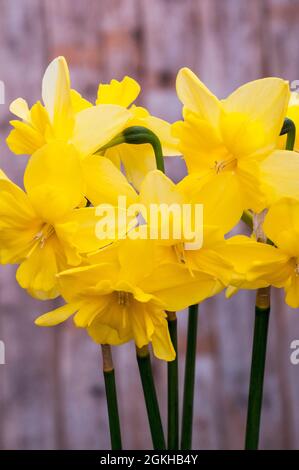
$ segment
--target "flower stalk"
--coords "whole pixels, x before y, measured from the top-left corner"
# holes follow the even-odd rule
[[[162,423],[159,407],[152,371],[150,356],[147,345],[142,348],[136,348],[137,359],[143,390],[151,434],[154,450],[162,450],[166,449],[165,441]]]
[[[291,119],[287,118],[285,118],[283,126],[281,130],[280,135],[284,135],[287,134],[286,149],[287,150],[293,150],[296,136],[296,127],[294,123]]]
[[[102,350],[103,372],[104,378],[108,412],[109,423],[111,443],[111,450],[122,450],[122,444],[120,426],[118,407],[116,387],[115,379],[115,375],[112,357],[111,349],[110,345],[105,344],[101,346]]]
[[[255,318],[252,353],[247,416],[245,443],[245,450],[258,450],[259,442],[260,425],[263,395],[264,377],[266,356],[269,320],[270,312],[270,287],[258,289],[256,295]],[[283,126],[279,135],[287,135],[286,146],[286,150],[293,150],[296,136],[296,127],[293,121],[289,118],[285,118]],[[273,242],[265,237],[260,224],[256,229],[257,240],[269,244],[273,244]]]
[[[168,362],[168,450],[177,450],[179,443],[179,397],[178,374],[177,344],[177,318],[175,312],[167,312],[167,318],[169,331],[172,343],[176,353],[176,356],[174,360]]]
[[[246,430],[245,447],[246,450],[254,450],[258,449],[260,426],[261,411],[262,407],[263,391],[265,365],[270,308],[270,287],[257,289],[255,313],[255,321],[253,343],[251,368],[248,406]]]
[[[181,450],[190,450],[192,447],[192,437],[193,415],[194,391],[195,378],[196,358],[197,329],[198,323],[198,305],[196,304],[189,307],[188,319],[187,342],[185,370],[183,406],[182,427],[181,432]]]
[[[142,126],[133,126],[126,128],[123,132],[119,134],[99,150],[98,152],[102,152],[110,148],[124,143],[131,144],[139,145],[144,144],[149,144],[152,146],[155,156],[157,169],[163,172],[165,172],[163,156],[162,147],[159,139],[154,132]]]

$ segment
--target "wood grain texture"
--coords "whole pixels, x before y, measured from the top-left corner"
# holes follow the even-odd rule
[[[190,66],[214,92],[223,97],[244,82],[267,75],[278,75],[290,80],[299,79],[299,0],[150,0],[0,0],[0,78],[6,84],[6,104],[0,106],[0,166],[16,181],[21,182],[26,159],[11,155],[5,144],[10,116],[7,104],[20,95],[32,103],[40,97],[41,79],[47,63],[57,55],[65,55],[69,63],[74,87],[90,99],[94,100],[99,82],[130,75],[141,82],[143,92],[139,102],[158,116],[174,121],[180,117],[181,108],[175,93],[175,78],[179,67]],[[0,449],[91,448],[109,448],[108,424],[99,348],[88,338],[86,333],[75,328],[71,322],[51,330],[39,329],[32,324],[35,317],[53,306],[55,302],[40,303],[30,298],[19,288],[14,279],[14,267],[3,266],[0,270],[0,339],[5,341],[7,364],[0,367]],[[194,448],[217,449],[242,448],[245,426],[253,320],[254,293],[244,292],[227,301],[221,295],[200,305],[195,397]],[[273,311],[271,315],[261,439],[261,448],[299,448],[299,407],[298,403],[299,367],[290,365],[290,341],[299,338],[299,319],[295,312],[285,307],[280,291],[273,291]],[[124,447],[129,448],[150,448],[150,438],[135,357],[134,346],[130,344],[114,349]],[[164,422],[166,418],[166,366],[155,359],[154,368]],[[181,384],[183,377],[186,324],[186,313],[179,314],[179,361]],[[168,173],[176,180],[183,175],[184,165],[178,158],[167,162]]]

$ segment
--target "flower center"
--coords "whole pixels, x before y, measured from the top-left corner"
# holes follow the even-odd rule
[[[118,294],[118,301],[119,305],[126,306],[130,304],[133,298],[133,297],[132,293],[127,292],[123,291],[119,291]]]
[[[43,247],[47,239],[50,238],[51,235],[54,234],[54,228],[52,225],[48,224],[44,224],[41,230],[35,235],[34,239],[38,241],[40,243],[41,247]]]
[[[217,174],[226,169],[228,170],[232,170],[236,167],[237,161],[238,160],[234,157],[231,158],[226,160],[215,161],[214,170],[215,168],[216,174]]]
[[[299,276],[299,262],[297,261],[296,260],[295,269],[295,275],[298,276]]]
[[[186,259],[184,245],[183,243],[178,243],[173,246],[178,261],[179,263],[186,264]]]

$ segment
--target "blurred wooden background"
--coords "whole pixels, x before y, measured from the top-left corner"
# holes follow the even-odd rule
[[[4,81],[6,89],[6,105],[0,105],[1,165],[8,174],[20,181],[26,158],[10,155],[5,144],[9,121],[8,103],[21,95],[32,103],[39,98],[42,74],[49,61],[57,55],[65,55],[69,63],[74,87],[91,99],[95,96],[98,82],[131,75],[140,81],[143,91],[139,104],[147,105],[153,113],[173,121],[180,117],[180,107],[174,88],[176,73],[181,66],[189,66],[221,97],[242,83],[262,76],[279,75],[291,80],[299,79],[299,0],[72,0],[0,0],[0,79]],[[0,340],[5,341],[7,365],[0,367],[0,449],[14,449],[109,448],[109,441],[103,381],[100,370],[100,357],[98,349],[82,330],[75,329],[71,322],[52,330],[39,329],[32,324],[35,317],[52,306],[54,302],[43,304],[31,299],[19,288],[14,279],[15,268],[4,266],[0,272]],[[253,320],[253,293],[243,293],[226,302],[222,296],[206,302],[200,307],[193,444],[195,449],[235,449],[243,446]],[[290,364],[290,341],[299,338],[299,313],[285,309],[280,293],[273,292],[274,306],[270,324],[270,334],[261,435],[261,448],[299,448],[299,367]],[[114,350],[125,448],[150,448],[150,440],[132,344]],[[156,360],[154,364],[163,416],[166,417],[166,366]],[[183,312],[180,316],[180,373],[183,379],[186,316]],[[184,166],[174,160],[168,167],[171,174],[178,179]]]

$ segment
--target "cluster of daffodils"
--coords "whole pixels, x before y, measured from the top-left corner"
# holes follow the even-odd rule
[[[228,295],[240,289],[254,289],[271,285],[285,288],[287,304],[293,307],[299,307],[299,155],[299,139],[295,140],[295,151],[285,150],[287,136],[280,136],[286,116],[299,123],[299,106],[286,81],[278,78],[266,78],[245,84],[223,100],[218,100],[188,68],[180,70],[177,77],[177,94],[183,105],[183,120],[172,125],[152,115],[144,108],[133,104],[140,92],[139,84],[130,77],[99,85],[95,103],[89,102],[71,87],[68,68],[64,58],[58,57],[48,67],[42,80],[42,99],[30,108],[24,99],[18,97],[9,108],[17,118],[11,121],[12,129],[6,141],[12,153],[30,156],[24,174],[24,191],[0,171],[0,263],[18,264],[16,280],[33,297],[46,300],[61,296],[64,302],[62,306],[39,317],[35,323],[40,326],[55,326],[73,316],[75,325],[86,330],[96,343],[117,345],[134,340],[139,349],[151,342],[155,356],[170,362],[176,357],[168,330],[167,312],[181,310],[227,289]],[[196,207],[199,203],[203,207],[202,244],[191,249],[183,232],[181,237],[162,237],[163,217],[155,225],[149,216],[152,204]],[[176,185],[157,167],[153,147],[148,143],[135,144],[120,138],[128,128],[149,129],[160,140],[164,157],[182,155],[189,174]],[[253,220],[257,230],[249,237],[243,235],[227,236],[239,222],[244,213]],[[120,196],[125,202],[122,211],[126,217],[105,217],[104,225],[98,210],[99,206],[119,207]],[[101,236],[105,224],[109,226],[110,236]],[[185,222],[172,217],[171,224]],[[154,230],[158,237],[146,236]],[[260,243],[263,237],[272,243]]]

